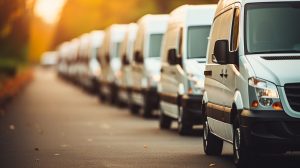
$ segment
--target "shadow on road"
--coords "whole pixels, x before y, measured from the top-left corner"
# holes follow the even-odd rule
[[[249,163],[249,168],[292,168],[299,168],[300,162],[300,153],[287,153],[289,154],[275,155],[264,155],[260,156],[250,164]],[[233,163],[233,155],[231,154],[224,154],[220,156],[206,156],[209,157],[216,157],[216,159],[218,158],[222,160],[222,163],[229,161]]]

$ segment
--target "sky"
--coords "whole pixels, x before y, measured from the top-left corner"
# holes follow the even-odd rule
[[[46,23],[50,24],[54,24],[58,22],[60,14],[64,5],[66,2],[66,0],[37,0],[34,10],[35,15],[39,17]]]

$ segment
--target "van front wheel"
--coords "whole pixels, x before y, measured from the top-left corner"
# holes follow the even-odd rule
[[[162,109],[160,107],[160,112],[159,125],[160,129],[170,129],[172,121],[172,119],[166,115],[164,113]]]
[[[239,117],[236,117],[236,118],[233,125],[233,153],[234,164],[235,164],[237,168],[243,168],[249,166],[249,165],[252,161],[254,158],[254,151],[249,147],[245,144],[245,140],[240,126]]]
[[[193,126],[190,120],[189,119],[187,114],[183,107],[179,107],[178,122],[178,133],[181,135],[187,135],[191,133],[193,128]]]
[[[207,117],[204,117],[203,130],[203,144],[204,152],[208,155],[220,155],[222,152],[223,144],[223,140],[222,140],[213,134],[211,132],[209,128],[208,121],[207,122]]]

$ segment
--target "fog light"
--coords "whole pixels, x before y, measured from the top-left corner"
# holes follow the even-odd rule
[[[254,100],[251,104],[252,109],[253,108],[257,108],[259,104],[257,100]]]
[[[259,101],[263,106],[271,106],[273,102],[274,101],[270,98],[260,98]]]
[[[273,102],[272,108],[275,110],[279,111],[283,110],[282,104],[279,102],[275,102],[274,104]]]

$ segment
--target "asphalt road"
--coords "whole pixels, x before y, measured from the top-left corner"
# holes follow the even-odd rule
[[[157,119],[152,119],[146,120],[139,116],[134,116],[130,114],[128,110],[110,106],[106,104],[101,104],[95,96],[90,95],[73,85],[58,78],[54,71],[37,68],[35,75],[35,80],[4,109],[0,109],[0,168],[31,168],[38,167],[45,168],[49,167],[58,168],[80,167],[84,168],[95,167],[99,168],[104,167],[119,167],[123,168],[130,167],[145,168],[166,167],[179,168],[192,167],[203,168],[207,167],[224,168],[229,168],[234,167],[232,160],[232,145],[225,143],[222,156],[206,156],[203,151],[202,145],[201,128],[195,130],[193,135],[184,137],[177,134],[176,129],[176,123],[174,123],[171,130],[159,130]],[[300,167],[300,155],[296,153],[290,153],[286,155],[274,156],[264,156],[257,162],[255,167]]]

